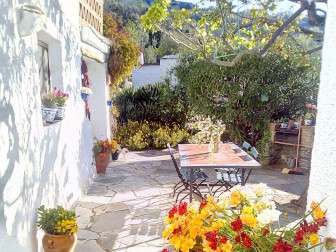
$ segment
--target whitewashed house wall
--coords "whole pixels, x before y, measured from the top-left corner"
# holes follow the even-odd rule
[[[160,64],[158,65],[145,65],[140,67],[133,70],[132,77],[132,83],[134,87],[139,87],[148,84],[152,84],[156,83],[161,82],[168,78],[171,78],[172,82],[175,83],[175,77],[170,75],[171,70],[178,64],[178,57],[174,55],[169,55],[162,57],[160,60]]]
[[[327,214],[329,225],[325,234],[336,238],[336,161],[336,73],[336,32],[335,28],[336,20],[336,1],[328,1],[328,10],[325,31],[324,42],[322,56],[322,67],[320,85],[318,99],[318,108],[317,123],[315,131],[315,139],[312,157],[312,164],[310,176],[308,196],[308,205],[312,200],[319,201],[324,200],[323,204],[328,210]]]
[[[94,170],[92,166],[92,152],[93,136],[92,123],[85,117],[84,104],[80,97],[81,79],[81,39],[79,19],[79,0],[44,0],[40,2],[47,16],[45,25],[41,32],[23,38],[18,35],[17,15],[16,8],[25,1],[13,0],[1,0],[0,5],[0,251],[13,252],[38,251],[37,231],[35,227],[36,209],[42,204],[51,207],[58,205],[69,207],[79,198],[94,175]],[[70,94],[66,109],[66,115],[64,121],[48,126],[43,126],[41,115],[41,104],[39,78],[37,66],[37,51],[38,39],[48,44],[51,76],[51,85],[62,89]],[[104,81],[104,77],[100,76],[100,80]],[[102,99],[103,105],[107,102]]]

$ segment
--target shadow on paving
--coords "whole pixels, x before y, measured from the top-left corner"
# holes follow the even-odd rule
[[[78,218],[79,227],[77,251],[83,252],[118,251],[139,251],[154,252],[161,251],[165,244],[161,237],[163,229],[163,221],[167,212],[175,202],[171,194],[173,186],[178,180],[174,167],[167,151],[149,151],[147,152],[129,152],[126,161],[111,162],[106,174],[95,178],[86,195],[75,207]],[[249,183],[265,183],[274,191],[275,200],[282,210],[286,210],[288,203],[293,199],[297,199],[299,194],[303,192],[307,184],[308,176],[282,175],[279,169],[259,169],[252,174]],[[298,218],[297,212],[291,210],[286,216],[282,216],[280,223],[284,225]],[[210,177],[216,175],[209,172]]]

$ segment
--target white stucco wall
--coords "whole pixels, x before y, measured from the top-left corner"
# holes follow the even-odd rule
[[[61,88],[70,94],[65,118],[62,122],[46,127],[42,126],[40,93],[39,86],[39,77],[36,63],[37,41],[37,34],[24,38],[18,36],[15,10],[20,0],[0,1],[0,164],[0,251],[13,252],[37,251],[38,244],[35,225],[36,213],[36,208],[43,204],[51,207],[59,204],[69,208],[78,199],[93,175],[92,162],[92,129],[91,124],[85,117],[84,104],[80,97],[81,77],[80,67],[81,61],[79,20],[78,11],[79,5],[77,0],[45,0],[41,1],[48,17],[44,31],[39,33],[38,38],[50,44],[50,57],[51,79],[52,85]]]
[[[108,94],[108,86],[105,85],[106,81],[106,64],[102,64],[92,60],[86,59],[87,64],[90,78],[91,86],[93,93],[90,98],[91,115],[91,119],[93,127],[93,133],[95,138],[102,140],[112,137],[110,135],[111,130],[110,129],[109,107],[107,106]]]
[[[156,83],[164,81],[165,79],[170,77],[170,72],[178,63],[178,61],[176,57],[168,57],[167,55],[167,58],[162,58],[160,61],[160,65],[145,65],[140,67],[133,70],[132,77],[132,82],[134,87],[144,86],[143,85]],[[174,80],[174,76],[172,79]]]
[[[312,200],[319,201],[325,199],[323,205],[328,208],[328,216],[329,225],[326,234],[336,238],[336,180],[336,87],[336,33],[335,29],[336,19],[336,1],[328,1],[328,12],[325,31],[324,44],[322,55],[322,64],[321,79],[318,100],[318,108],[317,123],[315,131],[315,139],[312,157],[312,166],[311,170],[308,194],[308,205]]]

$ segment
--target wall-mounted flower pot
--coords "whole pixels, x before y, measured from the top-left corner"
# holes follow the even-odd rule
[[[96,166],[96,170],[98,174],[105,174],[106,172],[107,167],[109,162],[109,153],[107,152],[102,152],[104,153],[99,153],[95,156]]]
[[[42,244],[45,252],[73,252],[75,248],[77,240],[77,238],[75,234],[71,235],[53,235],[45,233],[45,234],[42,240]]]
[[[43,121],[50,123],[54,122],[57,111],[57,108],[52,108],[42,107],[42,117]]]
[[[81,92],[81,97],[84,102],[88,101],[89,95],[89,94]]]
[[[113,161],[118,160],[120,152],[119,154],[119,151],[115,151],[117,152],[111,153],[111,156],[112,160],[115,160]]]
[[[63,120],[65,115],[65,107],[63,106],[59,106],[58,105],[57,110],[55,117],[55,120]]]

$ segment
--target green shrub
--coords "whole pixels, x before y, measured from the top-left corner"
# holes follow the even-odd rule
[[[157,148],[158,149],[166,148],[167,144],[171,142],[171,138],[169,133],[169,128],[164,127],[160,127],[154,131],[152,135],[153,141],[153,147]]]
[[[131,88],[127,88],[123,90],[117,96],[114,103],[117,107],[119,111],[119,119],[118,117],[119,124],[123,124],[129,121],[137,121],[142,122],[146,121],[163,125],[171,125],[176,124],[184,127],[189,115],[189,106],[185,99],[184,90],[179,87],[173,86],[166,82],[160,83],[144,86],[137,89]]]
[[[170,138],[170,143],[172,146],[176,146],[177,144],[185,142],[189,140],[190,136],[190,135],[186,129],[181,129],[175,128],[175,129],[171,131]]]
[[[165,148],[169,142],[173,147],[180,143],[188,140],[190,135],[186,129],[180,128],[177,126],[168,127],[158,123],[139,122],[127,121],[129,122],[119,127],[116,136],[116,140],[123,146],[131,150],[141,150],[149,148],[161,149]]]
[[[191,106],[196,113],[204,116],[208,116],[214,121],[220,120],[224,123],[232,141],[241,142],[244,140],[248,141],[255,146],[263,137],[271,121],[283,118],[290,118],[302,114],[305,108],[305,103],[316,103],[318,76],[310,67],[274,54],[269,54],[263,57],[259,55],[244,55],[241,60],[231,67],[220,66],[207,61],[195,60],[186,60],[176,68],[176,75],[179,81],[179,85],[184,87]]]

